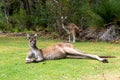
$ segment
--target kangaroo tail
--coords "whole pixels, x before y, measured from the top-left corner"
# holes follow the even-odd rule
[[[117,58],[114,56],[98,56],[101,58]]]

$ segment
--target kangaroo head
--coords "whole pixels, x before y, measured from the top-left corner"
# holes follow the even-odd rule
[[[36,40],[37,34],[33,35],[35,36],[29,36],[31,35],[27,34],[27,38],[29,39],[29,46],[32,47],[36,46]]]
[[[61,21],[64,25],[67,21],[67,16],[64,17],[63,15],[61,18]]]

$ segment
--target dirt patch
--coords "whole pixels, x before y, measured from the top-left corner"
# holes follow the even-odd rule
[[[100,75],[90,76],[89,78],[89,75],[86,79],[85,77],[84,80],[120,80],[120,74],[102,74]]]
[[[10,36],[13,37],[20,37],[25,36],[29,33],[31,34],[31,35],[36,34],[41,38],[50,39],[59,39],[63,38],[58,35],[58,34],[44,31],[40,31],[42,32],[30,32],[26,33],[28,32],[24,32],[14,33],[8,33],[2,32],[0,33],[0,37]]]
[[[107,74],[102,74],[102,76],[104,79],[105,80],[120,80],[120,73],[119,75],[117,74],[111,74],[113,75]]]

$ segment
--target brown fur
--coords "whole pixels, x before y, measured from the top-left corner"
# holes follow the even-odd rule
[[[69,43],[59,43],[52,45],[48,47],[41,49],[44,57],[46,59],[54,59],[65,58],[66,57],[66,53],[63,53],[65,52],[61,49],[64,47],[74,48],[73,47],[73,45]]]
[[[73,23],[69,23],[64,26],[70,31],[70,33],[75,35],[75,37],[77,33],[78,34],[79,32],[79,28]]]
[[[74,48],[72,44],[70,43],[58,43],[42,49],[38,49],[36,45],[36,35],[32,37],[31,37],[28,35],[27,34],[29,41],[30,51],[26,57],[26,63],[35,62],[39,62],[45,60],[52,60],[56,59],[69,58],[84,58],[95,59],[102,62],[107,63],[108,63],[107,59],[101,58],[99,56],[90,54],[86,54],[75,49]]]
[[[72,23],[68,23],[64,20],[67,18],[61,17],[62,21],[62,26],[65,31],[66,31],[69,36],[69,42],[71,42],[71,40],[70,36],[72,36],[72,41],[73,43],[76,42],[76,38],[78,34],[79,36],[79,33],[83,30],[80,30],[76,24]]]

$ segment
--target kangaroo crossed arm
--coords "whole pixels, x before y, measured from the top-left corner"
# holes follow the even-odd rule
[[[44,59],[42,54],[40,54],[40,50],[39,49],[33,52],[31,50],[26,57],[26,63],[37,62],[43,61]]]
[[[65,28],[64,24],[62,24],[62,28],[68,33],[66,34],[70,34],[70,31],[69,30]]]

